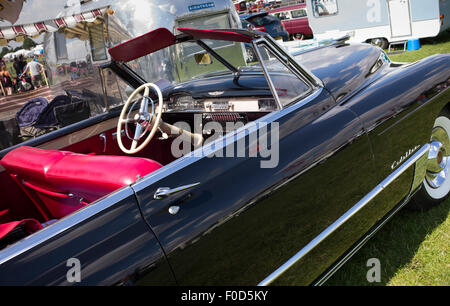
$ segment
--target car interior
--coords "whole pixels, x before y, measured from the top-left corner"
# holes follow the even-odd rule
[[[173,151],[173,143],[179,136],[192,140],[180,152],[188,152],[262,117],[279,108],[261,69],[251,69],[247,71],[221,71],[176,84],[163,80],[149,84],[125,63],[113,62],[103,68],[120,81],[113,82],[127,101],[109,110],[109,116],[100,120],[89,119],[48,134],[44,142],[36,146],[20,145],[9,151],[0,161],[0,184],[0,249],[92,203],[125,186],[130,185],[147,175],[171,163],[183,155]],[[200,65],[211,60],[204,53],[194,59]],[[290,90],[277,87],[278,95],[290,98]],[[285,82],[294,78],[284,71],[279,75]],[[307,89],[292,85],[294,97],[298,95],[297,88]],[[108,100],[109,87],[104,93]],[[55,133],[65,131],[63,135]]]

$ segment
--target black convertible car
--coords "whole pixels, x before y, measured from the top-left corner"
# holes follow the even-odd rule
[[[344,39],[295,55],[287,54],[269,35],[241,30],[206,30],[178,28],[179,34],[160,28],[110,49],[111,61],[103,66],[106,75],[117,77],[117,82],[103,81],[105,100],[110,96],[114,84],[126,103],[107,112],[59,129],[0,152],[0,285],[127,285],[288,285],[321,284],[341,266],[391,217],[406,204],[412,208],[426,209],[440,202],[449,195],[450,115],[450,54],[440,54],[409,64],[392,63],[381,49],[367,44],[348,44]],[[192,62],[178,63],[181,82],[148,79],[143,59],[168,49],[168,56],[191,52]],[[258,61],[242,66],[233,65],[214,41],[252,45]]]

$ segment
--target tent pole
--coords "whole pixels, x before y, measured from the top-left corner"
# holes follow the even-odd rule
[[[44,74],[44,78],[47,86],[49,89],[49,85],[47,77],[45,72],[45,68],[42,73]]]
[[[5,91],[3,87],[3,85],[1,81],[0,80],[0,84],[1,90],[3,94],[3,96],[6,96]]]

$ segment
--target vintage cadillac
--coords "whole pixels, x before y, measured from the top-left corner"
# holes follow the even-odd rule
[[[366,44],[350,44],[344,39],[294,55],[289,54],[265,33],[233,29],[205,30],[178,27],[176,35],[163,27],[108,49],[112,60],[102,66],[104,99],[108,100],[113,95],[122,97],[123,103],[107,112],[53,131],[0,152],[0,285],[289,285],[322,284],[340,267],[398,211],[407,204],[411,208],[426,209],[440,202],[449,195],[450,115],[450,54],[435,55],[415,63],[401,64],[392,62],[380,48]],[[168,57],[187,56],[191,61],[179,61],[176,78],[183,81],[150,79],[144,59],[158,53]],[[237,66],[227,60],[228,53],[222,47],[228,44],[252,45],[258,61]]]

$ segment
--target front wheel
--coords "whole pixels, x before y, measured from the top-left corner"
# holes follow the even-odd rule
[[[370,43],[381,48],[382,49],[387,49],[388,47],[388,41],[384,38],[375,38],[370,40]]]
[[[294,34],[294,39],[297,40],[303,40],[305,37],[306,36],[302,33],[298,33]]]
[[[438,204],[447,198],[450,193],[450,113],[444,109],[436,119],[432,130],[430,142],[430,149],[428,154],[428,158],[426,166],[426,173],[424,181],[422,183],[422,187],[411,200],[407,207],[409,208],[419,210],[426,210]]]

